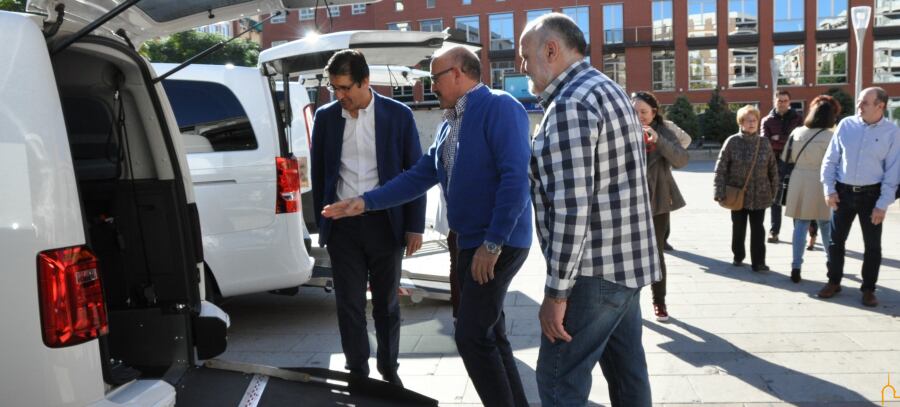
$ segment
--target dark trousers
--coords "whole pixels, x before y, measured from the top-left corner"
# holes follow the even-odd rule
[[[782,209],[780,201],[776,201],[770,208],[771,224],[770,232],[778,235],[780,232],[782,220]],[[775,153],[779,174],[777,179],[782,180],[784,175],[782,171],[784,163],[781,159],[781,151]],[[781,188],[781,184],[779,181],[779,189]]]
[[[337,220],[333,223],[327,246],[332,265],[337,312],[342,347],[346,360],[346,368],[352,373],[367,377],[369,373],[368,361],[370,351],[365,311],[367,286],[371,287],[374,324],[377,342],[377,368],[386,380],[397,375],[400,332],[400,312],[398,292],[401,269],[402,247],[393,235],[387,213],[381,212]]]
[[[458,276],[461,292],[460,304],[455,334],[457,348],[475,388],[483,404],[488,407],[501,406],[529,406],[506,333],[505,316],[503,310],[504,301],[509,285],[528,255],[528,249],[505,246],[494,268],[495,278],[482,286],[473,280],[471,272],[472,262],[476,249],[460,250],[458,261]]]
[[[734,255],[734,260],[739,261],[743,261],[746,256],[745,249],[745,241],[748,218],[750,225],[750,244],[751,266],[761,266],[765,264],[765,257],[766,253],[765,242],[765,229],[763,224],[765,216],[765,209],[753,210],[743,209],[739,211],[731,211],[732,225],[732,251]]]
[[[875,290],[882,256],[881,249],[882,224],[874,225],[871,221],[871,214],[880,195],[880,189],[875,189],[864,192],[853,192],[844,188],[838,188],[839,203],[837,209],[833,211],[831,221],[831,244],[829,248],[830,260],[828,267],[828,277],[830,283],[839,284],[842,278],[845,260],[845,243],[854,220],[858,215],[865,248],[862,269],[863,283],[861,289],[865,291]]]
[[[454,231],[450,230],[447,236],[448,250],[450,258],[450,265],[449,276],[452,314],[455,319],[458,315],[459,301],[459,284],[457,267],[459,250],[458,249],[457,235]]]
[[[662,279],[656,282],[651,285],[653,304],[665,305],[666,287],[666,268],[664,256],[664,251],[663,247],[665,242],[665,236],[669,227],[669,213],[664,213],[653,216],[653,220],[658,253],[662,274]]]

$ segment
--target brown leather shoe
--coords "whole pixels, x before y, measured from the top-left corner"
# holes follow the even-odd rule
[[[869,307],[874,307],[878,306],[878,302],[877,298],[874,293],[874,291],[869,290],[863,291],[862,300],[862,305]]]
[[[827,283],[817,294],[819,298],[831,298],[837,293],[841,291],[841,286],[838,284]]]

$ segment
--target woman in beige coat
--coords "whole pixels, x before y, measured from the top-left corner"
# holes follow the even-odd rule
[[[795,163],[787,190],[784,211],[785,215],[794,219],[794,230],[792,243],[793,253],[791,280],[795,283],[800,283],[806,234],[811,221],[816,221],[821,231],[827,255],[830,242],[830,223],[831,211],[822,198],[822,184],[820,180],[820,171],[823,159],[833,134],[832,129],[840,112],[840,105],[830,96],[822,95],[815,98],[810,105],[810,110],[805,119],[804,126],[796,128],[792,133],[781,158],[788,163]]]

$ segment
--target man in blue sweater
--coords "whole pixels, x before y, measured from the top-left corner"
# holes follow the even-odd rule
[[[381,187],[355,198],[347,199],[325,207],[322,213],[325,217],[339,218],[397,206],[420,196],[439,182],[446,199],[449,227],[458,234],[458,275],[461,293],[455,337],[456,343],[469,375],[485,406],[524,406],[528,405],[505,330],[504,299],[511,281],[526,259],[532,240],[532,221],[528,174],[530,154],[527,114],[521,104],[507,93],[488,89],[481,81],[480,61],[474,53],[462,47],[455,47],[436,54],[431,63],[432,87],[445,111],[439,135],[427,153],[411,168]]]

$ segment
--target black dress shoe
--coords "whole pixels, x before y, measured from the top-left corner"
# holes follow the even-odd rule
[[[799,283],[801,280],[801,270],[798,268],[792,268],[790,277],[791,281],[795,283]]]
[[[770,271],[770,267],[764,264],[762,265],[751,266],[752,271],[757,272],[759,272]]]
[[[743,266],[743,264],[742,260],[735,259],[732,261],[732,265],[738,267]]]
[[[394,375],[385,375],[383,376],[383,380],[387,382],[400,387],[404,387],[404,386],[401,380],[397,374],[392,374]]]
[[[674,249],[668,242],[664,242],[664,246],[663,247],[664,251],[673,251]]]

